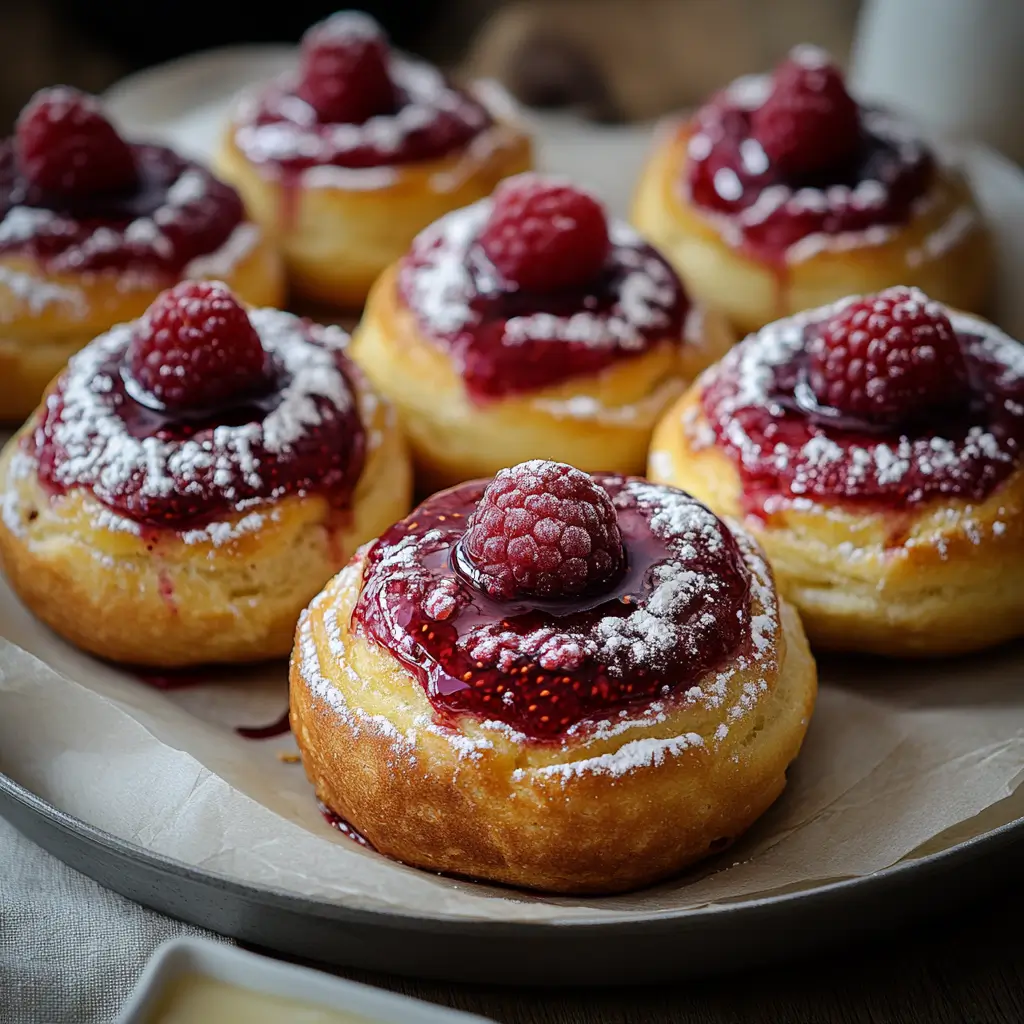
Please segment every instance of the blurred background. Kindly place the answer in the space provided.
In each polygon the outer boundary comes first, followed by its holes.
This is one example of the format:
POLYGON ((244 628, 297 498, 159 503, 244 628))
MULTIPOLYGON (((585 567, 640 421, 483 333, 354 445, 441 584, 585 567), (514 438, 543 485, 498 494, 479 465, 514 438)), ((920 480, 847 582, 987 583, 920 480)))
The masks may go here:
MULTIPOLYGON (((417 0, 366 0, 360 6, 379 18, 396 43, 455 70, 497 77, 530 106, 569 107, 600 121, 640 120, 694 103, 738 74, 770 68, 795 42, 814 42, 830 50, 841 62, 846 60, 860 0, 417 0)), ((20 107, 37 88, 60 82, 98 93, 129 72, 197 51, 228 44, 296 41, 308 25, 345 4, 302 0, 241 4, 227 0, 0 0, 0 125, 6 135, 20 107)))

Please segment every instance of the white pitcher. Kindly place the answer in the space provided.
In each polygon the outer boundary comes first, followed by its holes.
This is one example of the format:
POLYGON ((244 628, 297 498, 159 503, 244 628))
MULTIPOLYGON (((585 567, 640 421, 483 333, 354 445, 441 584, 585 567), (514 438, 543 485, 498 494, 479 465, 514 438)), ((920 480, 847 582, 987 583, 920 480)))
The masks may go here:
POLYGON ((988 143, 1024 164, 1024 0, 865 0, 852 55, 852 82, 859 95, 907 112, 927 129, 952 138, 973 139, 988 143))

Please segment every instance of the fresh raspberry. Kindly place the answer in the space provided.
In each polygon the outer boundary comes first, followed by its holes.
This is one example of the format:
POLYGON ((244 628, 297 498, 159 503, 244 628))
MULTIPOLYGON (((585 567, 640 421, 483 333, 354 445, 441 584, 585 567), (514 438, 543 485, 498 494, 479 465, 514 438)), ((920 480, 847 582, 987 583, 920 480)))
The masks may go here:
POLYGON ((130 370, 134 380, 165 406, 174 409, 201 409, 225 404, 265 387, 267 358, 260 339, 247 314, 226 285, 220 282, 184 281, 159 295, 139 321, 129 349, 130 370))
POLYGON ((929 409, 953 405, 965 393, 966 366, 957 336, 942 306, 917 289, 895 287, 853 302, 831 317, 812 334, 809 344, 809 383, 819 403, 874 423, 902 423, 929 409))
POLYGON ((621 569, 624 557, 616 512, 609 496, 588 474, 562 463, 534 460, 501 471, 489 483, 467 525, 462 544, 464 553, 479 576, 478 582, 493 598, 506 600, 521 596, 552 598, 575 595, 592 590, 613 578, 621 569))
POLYGON ((361 124, 373 116, 394 112, 397 93, 389 75, 389 45, 383 30, 371 17, 359 12, 339 12, 308 30, 303 37, 298 95, 312 106, 323 123, 361 124))
POLYGON ((506 280, 527 291, 547 292, 584 284, 594 279, 604 265, 610 246, 606 214, 600 202, 588 193, 570 185, 531 174, 523 174, 504 181, 495 191, 492 210, 480 237, 480 243, 486 255, 506 280))
POLYGON ((15 145, 19 168, 26 179, 43 190, 64 195, 82 195, 128 189, 137 183, 137 168, 130 148, 103 113, 96 99, 70 87, 57 86, 43 89, 36 93, 22 111, 16 124, 15 145))
POLYGON ((786 173, 811 174, 842 165, 854 155, 861 140, 859 108, 847 91, 841 74, 822 52, 810 47, 800 47, 774 73, 772 91, 762 106, 753 112, 751 121, 752 133, 772 162, 786 173))

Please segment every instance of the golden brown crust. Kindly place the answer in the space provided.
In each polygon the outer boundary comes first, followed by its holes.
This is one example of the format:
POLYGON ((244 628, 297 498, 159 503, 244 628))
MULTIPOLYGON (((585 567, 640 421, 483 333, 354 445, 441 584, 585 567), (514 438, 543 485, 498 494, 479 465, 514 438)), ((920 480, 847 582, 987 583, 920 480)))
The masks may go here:
MULTIPOLYGON (((44 272, 34 261, 20 255, 0 256, 0 423, 20 423, 33 411, 46 387, 75 352, 115 324, 131 321, 140 316, 164 287, 127 279, 122 273, 52 274, 44 272)), ((284 275, 280 256, 260 232, 250 249, 236 262, 217 266, 216 258, 205 260, 214 272, 195 275, 223 279, 244 301, 257 306, 280 306, 284 298, 284 275)))
MULTIPOLYGON (((865 652, 896 656, 943 655, 977 650, 1024 634, 1024 469, 1018 468, 991 496, 977 504, 949 498, 901 513, 871 512, 820 506, 782 508, 763 519, 748 517, 745 524, 768 553, 782 593, 797 606, 814 648, 865 652)), ((720 516, 742 517, 742 481, 730 456, 715 445, 701 446, 692 440, 710 431, 701 411, 699 382, 668 411, 654 433, 648 470, 650 479, 686 489, 720 516)))
POLYGON ((535 457, 562 461, 586 471, 643 472, 651 432, 661 412, 700 371, 726 353, 735 337, 720 315, 691 313, 685 346, 669 338, 640 355, 620 361, 597 375, 579 378, 526 395, 515 395, 482 403, 473 402, 447 353, 427 338, 397 292, 397 265, 392 265, 381 277, 372 290, 363 318, 353 335, 351 354, 377 388, 397 406, 410 441, 421 487, 428 492, 469 479, 494 475, 500 469, 535 457))
POLYGON ((361 309, 375 279, 387 266, 404 254, 418 232, 446 213, 489 195, 501 179, 533 168, 532 141, 524 129, 512 121, 499 120, 470 145, 441 159, 384 169, 390 178, 377 188, 347 188, 334 184, 285 184, 248 160, 234 141, 235 127, 229 126, 214 161, 217 174, 235 186, 243 197, 248 214, 274 239, 283 253, 294 295, 341 309, 361 309))
POLYGON ((984 313, 991 298, 993 257, 991 241, 965 179, 953 169, 940 166, 926 202, 910 221, 881 243, 821 251, 780 268, 760 261, 727 243, 713 222, 687 201, 678 185, 684 179, 691 128, 684 124, 661 133, 643 171, 634 196, 632 219, 635 227, 671 261, 696 300, 724 312, 741 332, 752 331, 775 319, 829 303, 848 295, 872 293, 897 284, 918 287, 933 298, 960 309, 984 313))
POLYGON ((136 532, 118 528, 117 520, 85 490, 75 489, 51 498, 38 482, 34 461, 19 445, 31 423, 9 442, 0 458, 0 566, 20 599, 45 623, 77 646, 101 657, 137 665, 168 667, 259 660, 287 655, 300 610, 358 546, 409 511, 412 469, 391 408, 375 401, 363 405, 368 434, 377 433, 348 510, 340 514, 321 496, 290 497, 233 515, 209 530, 180 534, 169 531, 136 532))
MULTIPOLYGON (((798 753, 815 700, 816 672, 797 614, 787 607, 772 622, 769 652, 757 668, 738 661, 698 682, 702 695, 657 714, 649 707, 611 723, 547 744, 526 742, 505 727, 464 716, 453 726, 436 722, 422 687, 392 654, 350 629, 350 619, 361 585, 364 551, 330 583, 300 619, 291 665, 291 721, 308 775, 320 799, 363 834, 382 853, 417 867, 554 892, 601 893, 624 891, 657 881, 728 845, 776 799, 784 787, 786 769, 798 753)), ((756 577, 771 595, 771 577, 750 543, 742 545, 756 577)))

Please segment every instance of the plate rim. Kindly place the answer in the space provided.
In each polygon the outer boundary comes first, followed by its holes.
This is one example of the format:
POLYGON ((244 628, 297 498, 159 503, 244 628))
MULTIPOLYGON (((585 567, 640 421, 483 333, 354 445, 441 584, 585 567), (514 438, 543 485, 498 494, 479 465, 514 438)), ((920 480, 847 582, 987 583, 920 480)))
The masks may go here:
POLYGON ((824 904, 899 883, 908 876, 921 883, 929 876, 951 871, 982 856, 1001 852, 1003 847, 1024 846, 1024 815, 924 857, 905 859, 868 874, 826 881, 821 884, 773 895, 764 895, 651 914, 640 911, 624 912, 617 920, 589 919, 584 916, 558 921, 487 920, 473 917, 441 916, 359 907, 241 880, 195 866, 121 838, 60 809, 0 771, 0 796, 14 801, 45 822, 145 866, 197 884, 209 885, 240 898, 271 902, 304 915, 349 922, 400 922, 403 929, 461 934, 549 935, 555 930, 585 933, 664 930, 675 931, 684 923, 690 924, 719 915, 764 912, 784 913, 790 906, 824 904))

